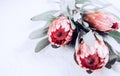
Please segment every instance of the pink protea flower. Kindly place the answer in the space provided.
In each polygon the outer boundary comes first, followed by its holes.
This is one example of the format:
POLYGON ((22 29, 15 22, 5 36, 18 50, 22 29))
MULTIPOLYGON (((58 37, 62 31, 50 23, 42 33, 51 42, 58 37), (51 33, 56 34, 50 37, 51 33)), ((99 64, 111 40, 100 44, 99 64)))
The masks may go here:
POLYGON ((109 32, 119 29, 118 21, 114 18, 116 17, 113 17, 113 16, 109 14, 104 12, 97 11, 95 12, 90 12, 86 13, 86 17, 85 15, 84 20, 91 24, 91 26, 95 28, 95 29, 100 31, 109 32))
POLYGON ((57 47, 66 45, 66 43, 67 45, 69 41, 70 42, 72 38, 73 31, 71 27, 70 21, 65 17, 60 17, 56 19, 55 19, 50 26, 48 32, 48 36, 49 40, 53 46, 54 45, 57 46, 57 47))
POLYGON ((104 66, 105 66, 105 65, 108 61, 109 56, 109 52, 108 48, 103 41, 99 40, 96 36, 95 38, 95 42, 93 46, 91 46, 84 42, 86 41, 82 40, 77 51, 76 50, 75 57, 76 62, 80 67, 84 68, 88 71, 92 71, 100 69, 104 66))

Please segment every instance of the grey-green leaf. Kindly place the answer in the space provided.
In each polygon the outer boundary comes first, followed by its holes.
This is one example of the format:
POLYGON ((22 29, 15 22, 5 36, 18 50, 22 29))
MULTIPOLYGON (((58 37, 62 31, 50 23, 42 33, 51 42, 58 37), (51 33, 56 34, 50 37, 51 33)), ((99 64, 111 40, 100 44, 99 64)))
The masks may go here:
POLYGON ((40 51, 48 45, 51 43, 48 41, 48 38, 45 38, 41 40, 37 45, 35 49, 35 51, 36 53, 40 51))
POLYGON ((120 32, 116 31, 112 31, 114 32, 110 32, 109 35, 113 37, 119 44, 120 42, 120 32))
POLYGON ((37 21, 41 20, 46 21, 54 20, 56 17, 53 15, 59 11, 57 10, 51 10, 53 11, 48 11, 40 14, 31 18, 32 21, 37 21))
POLYGON ((76 9, 75 8, 75 0, 60 0, 60 8, 61 14, 63 14, 65 16, 70 16, 72 14, 72 10, 76 9))
POLYGON ((72 29, 75 30, 76 26, 75 25, 72 21, 73 20, 69 19, 71 24, 72 29))
POLYGON ((48 27, 44 28, 41 28, 37 30, 32 32, 29 36, 30 39, 35 39, 43 37, 47 35, 48 27))
POLYGON ((80 33, 79 31, 75 44, 75 49, 77 52, 79 45, 79 43, 80 33))
POLYGON ((78 4, 82 4, 90 0, 76 0, 74 1, 78 4))
POLYGON ((49 28, 49 26, 51 23, 52 22, 47 22, 44 27, 32 32, 29 36, 30 39, 35 39, 40 38, 46 36, 49 28))
POLYGON ((106 67, 109 69, 111 68, 113 64, 117 61, 117 55, 113 52, 113 48, 111 46, 108 42, 105 42, 109 49, 109 60, 105 66, 106 67))
POLYGON ((111 47, 112 48, 114 53, 119 56, 120 56, 120 49, 119 51, 120 45, 115 39, 108 35, 109 36, 104 36, 104 41, 108 43, 111 47))
POLYGON ((86 29, 88 29, 89 25, 87 22, 83 21, 83 24, 86 29))

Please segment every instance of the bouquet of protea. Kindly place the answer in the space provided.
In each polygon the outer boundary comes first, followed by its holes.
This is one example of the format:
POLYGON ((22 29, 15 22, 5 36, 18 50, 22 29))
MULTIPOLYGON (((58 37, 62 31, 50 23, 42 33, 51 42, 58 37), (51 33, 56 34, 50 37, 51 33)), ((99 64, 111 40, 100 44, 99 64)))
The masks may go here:
POLYGON ((65 47, 67 44, 68 46, 70 45, 74 46, 75 50, 74 57, 75 61, 80 67, 85 69, 88 73, 91 73, 96 70, 102 69, 104 66, 110 69, 115 62, 120 62, 120 53, 119 49, 120 45, 119 46, 120 40, 120 35, 119 31, 117 31, 119 28, 119 19, 115 15, 104 10, 107 7, 111 5, 109 4, 107 4, 98 0, 97 1, 89 0, 62 0, 59 2, 55 2, 60 4, 60 10, 53 10, 45 12, 30 19, 33 21, 37 21, 42 20, 47 22, 47 24, 42 28, 38 30, 31 33, 30 36, 31 39, 34 39, 43 37, 42 39, 37 45, 35 49, 35 52, 38 52, 44 48, 49 44, 54 48, 65 47))

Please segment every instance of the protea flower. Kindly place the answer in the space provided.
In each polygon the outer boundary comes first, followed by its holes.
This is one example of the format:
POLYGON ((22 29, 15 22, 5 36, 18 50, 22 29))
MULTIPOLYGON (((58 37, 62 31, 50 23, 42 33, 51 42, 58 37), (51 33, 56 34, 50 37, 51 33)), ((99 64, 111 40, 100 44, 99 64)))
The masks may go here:
POLYGON ((85 68, 87 72, 92 72, 92 71, 101 69, 104 65, 105 67, 105 65, 108 61, 109 56, 109 52, 108 48, 103 41, 99 40, 96 36, 95 39, 95 41, 93 46, 88 45, 84 40, 84 38, 79 45, 78 49, 75 54, 75 58, 76 62, 80 67, 85 68))
POLYGON ((109 14, 104 12, 97 11, 95 12, 90 12, 86 13, 86 16, 84 18, 85 21, 89 23, 91 23, 89 24, 97 30, 105 32, 110 32, 118 29, 119 27, 118 22, 115 18, 114 16, 113 18, 113 16, 109 14))
POLYGON ((58 47, 63 46, 67 44, 71 41, 73 32, 73 30, 72 30, 70 21, 65 17, 60 17, 56 19, 55 19, 50 26, 48 31, 48 35, 49 41, 50 41, 52 45, 54 45, 58 47))

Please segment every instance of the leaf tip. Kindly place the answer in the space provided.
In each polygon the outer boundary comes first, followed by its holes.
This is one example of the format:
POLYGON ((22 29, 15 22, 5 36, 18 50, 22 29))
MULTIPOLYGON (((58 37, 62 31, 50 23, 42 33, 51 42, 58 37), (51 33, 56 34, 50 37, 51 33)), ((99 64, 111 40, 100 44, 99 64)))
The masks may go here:
POLYGON ((30 18, 31 21, 33 21, 33 18, 30 18))
POLYGON ((33 39, 34 39, 33 35, 32 34, 32 33, 27 37, 32 40, 33 39))
POLYGON ((33 17, 29 19, 32 21, 36 21, 37 20, 33 17))
POLYGON ((27 37, 32 40, 33 39, 34 39, 31 35, 27 37))
POLYGON ((39 50, 35 49, 35 53, 37 53, 41 51, 42 50, 39 50))

